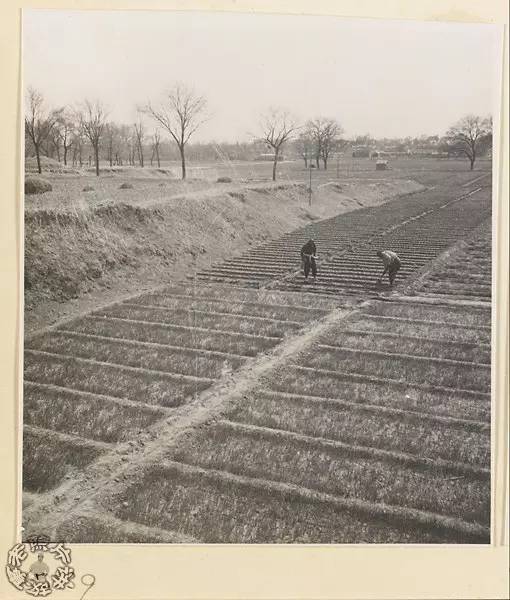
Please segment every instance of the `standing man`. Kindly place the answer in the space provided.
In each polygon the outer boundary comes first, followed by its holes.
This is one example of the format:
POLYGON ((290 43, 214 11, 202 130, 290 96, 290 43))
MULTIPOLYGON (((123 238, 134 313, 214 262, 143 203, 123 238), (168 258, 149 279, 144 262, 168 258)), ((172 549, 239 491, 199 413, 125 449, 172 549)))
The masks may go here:
POLYGON ((316 258, 316 246, 312 238, 301 248, 301 258, 303 266, 305 280, 307 280, 311 269, 313 278, 315 282, 317 273, 316 258))
POLYGON ((378 251, 377 255, 383 262, 384 266, 384 270, 378 281, 380 284, 387 271, 389 276, 390 286, 392 286, 395 279, 397 273, 401 266, 401 262, 399 257, 395 252, 388 250, 383 251, 378 251))

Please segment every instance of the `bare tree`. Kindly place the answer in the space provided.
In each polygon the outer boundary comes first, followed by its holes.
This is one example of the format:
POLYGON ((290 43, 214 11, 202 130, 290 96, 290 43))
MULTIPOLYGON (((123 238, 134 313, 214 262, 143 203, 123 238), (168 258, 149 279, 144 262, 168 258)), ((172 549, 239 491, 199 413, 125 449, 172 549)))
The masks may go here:
POLYGON ((53 143, 57 152, 57 157, 60 163, 60 149, 62 146, 63 154, 62 156, 64 165, 67 165, 67 160, 68 154, 73 142, 73 135, 76 129, 74 121, 69 110, 64 107, 55 112, 56 119, 55 121, 55 125, 52 131, 52 137, 53 143))
POLYGON ((144 167, 143 146, 144 139, 145 135, 144 125, 140 119, 139 122, 134 124, 135 137, 136 149, 138 156, 139 163, 142 168, 144 167))
POLYGON ((260 127, 262 134, 258 139, 263 142, 267 147, 272 149, 274 153, 272 180, 276 181, 276 168, 281 150, 284 144, 289 141, 298 129, 295 119, 285 110, 277 108, 270 108, 262 117, 260 127))
POLYGON ((116 162, 118 165, 122 165, 124 160, 124 156, 127 156, 128 163, 130 163, 131 155, 131 128, 127 125, 123 124, 118 127, 118 150, 116 154, 116 162))
POLYGON ((99 101, 93 102, 86 100, 79 115, 79 121, 81 129, 90 142, 94 151, 96 176, 99 176, 99 152, 100 146, 103 136, 106 123, 106 112, 103 106, 99 101))
POLYGON ((191 137, 205 121, 204 113, 207 103, 204 97, 196 94, 193 90, 187 88, 181 84, 176 84, 167 95, 165 103, 157 107, 153 107, 150 102, 145 110, 152 118, 166 129, 178 147, 181 159, 182 179, 186 179, 185 147, 191 137))
POLYGON ((160 160, 160 132, 156 129, 152 137, 152 142, 151 167, 155 156, 157 161, 158 169, 161 165, 160 160))
POLYGON ((83 165, 83 150, 85 143, 83 134, 79 128, 76 128, 73 133, 71 141, 72 153, 72 165, 75 166, 78 162, 80 167, 84 166, 83 165))
POLYGON ((308 160, 311 159, 312 154, 314 146, 314 143, 309 131, 303 131, 298 137, 296 141, 296 149, 299 154, 304 160, 305 168, 308 168, 308 160))
POLYGON ((56 116, 54 112, 48 112, 45 108, 43 96, 33 88, 29 88, 27 92, 27 104, 25 116, 25 130, 29 137, 33 146, 36 155, 38 172, 42 173, 40 156, 42 144, 47 140, 51 133, 55 124, 56 116))
POLYGON ((308 121, 306 128, 307 136, 312 139, 315 153, 316 167, 320 169, 320 159, 323 163, 324 169, 327 170, 328 160, 331 154, 336 148, 340 135, 344 132, 339 123, 334 119, 321 117, 308 121))
POLYGON ((343 129, 335 119, 325 119, 322 125, 321 132, 321 157, 325 170, 327 170, 329 155, 337 149, 339 141, 339 136, 343 133, 343 129))
POLYGON ((461 152, 466 155, 470 162, 470 169, 473 170, 476 159, 479 153, 480 144, 483 144, 492 133, 492 119, 473 115, 467 115, 461 119, 447 131, 446 137, 451 147, 461 152))
POLYGON ((113 167, 114 159, 114 150, 117 134, 118 129, 115 123, 110 122, 105 125, 104 131, 104 135, 106 144, 106 154, 109 165, 113 167))
POLYGON ((51 146, 51 158, 56 153, 57 162, 61 163, 61 138, 58 121, 57 120, 49 136, 48 141, 51 146))

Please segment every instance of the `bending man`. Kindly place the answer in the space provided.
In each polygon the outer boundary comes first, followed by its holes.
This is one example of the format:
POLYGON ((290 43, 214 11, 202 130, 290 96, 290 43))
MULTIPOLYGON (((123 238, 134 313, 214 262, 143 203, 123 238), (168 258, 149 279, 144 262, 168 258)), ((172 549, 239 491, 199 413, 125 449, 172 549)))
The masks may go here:
POLYGON ((378 280, 378 283, 381 283, 384 276, 388 271, 388 273, 390 284, 392 287, 397 273, 401 266, 401 262, 399 257, 395 252, 388 250, 383 251, 378 251, 377 255, 383 262, 384 266, 384 270, 382 274, 378 280))
POLYGON ((301 260, 302 260, 305 279, 307 279, 311 269, 314 282, 317 274, 316 257, 316 252, 317 254, 316 246, 312 238, 301 248, 301 260))

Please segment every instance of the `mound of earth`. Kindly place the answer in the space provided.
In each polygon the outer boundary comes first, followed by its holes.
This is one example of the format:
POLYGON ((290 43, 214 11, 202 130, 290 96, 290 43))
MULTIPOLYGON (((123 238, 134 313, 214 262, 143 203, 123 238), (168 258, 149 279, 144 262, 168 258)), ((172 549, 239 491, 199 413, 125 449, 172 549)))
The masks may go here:
POLYGON ((26 177, 24 186, 25 194, 32 195, 42 194, 48 192, 52 190, 52 186, 50 182, 43 178, 33 176, 35 177, 26 177))

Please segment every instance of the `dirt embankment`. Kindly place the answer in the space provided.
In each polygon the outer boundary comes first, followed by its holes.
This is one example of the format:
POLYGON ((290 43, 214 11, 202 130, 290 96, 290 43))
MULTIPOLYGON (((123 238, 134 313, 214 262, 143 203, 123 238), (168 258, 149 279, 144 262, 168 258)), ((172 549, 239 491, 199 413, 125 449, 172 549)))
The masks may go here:
POLYGON ((25 211, 25 333, 108 302, 177 280, 255 245, 268 241, 311 221, 386 201, 397 195, 420 191, 423 187, 412 181, 394 180, 373 184, 328 184, 314 191, 311 208, 308 204, 308 193, 305 184, 258 184, 232 185, 230 189, 210 190, 172 197, 156 202, 113 202, 77 210, 55 209, 49 201, 47 209, 42 196, 39 208, 31 207, 25 211))

